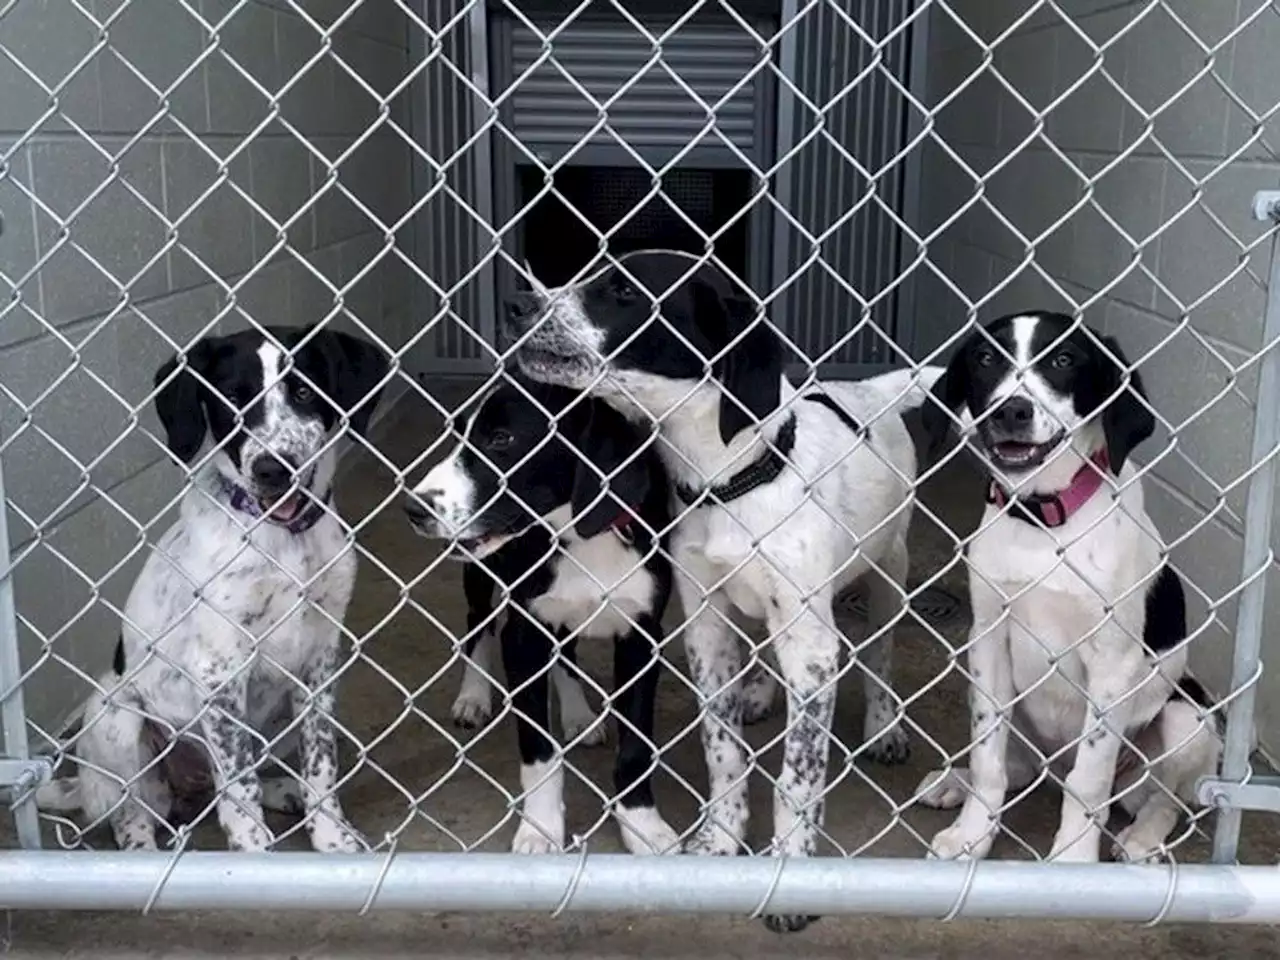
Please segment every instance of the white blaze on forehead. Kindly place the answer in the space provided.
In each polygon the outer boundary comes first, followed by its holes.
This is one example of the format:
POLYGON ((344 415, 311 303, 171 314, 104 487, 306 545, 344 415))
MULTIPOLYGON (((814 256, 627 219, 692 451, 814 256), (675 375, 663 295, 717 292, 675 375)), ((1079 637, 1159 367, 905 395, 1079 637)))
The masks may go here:
POLYGON ((269 431, 276 425, 281 418, 287 397, 285 385, 280 373, 283 362, 283 351, 272 343, 264 342, 257 351, 263 369, 263 398, 265 417, 264 427, 269 431))

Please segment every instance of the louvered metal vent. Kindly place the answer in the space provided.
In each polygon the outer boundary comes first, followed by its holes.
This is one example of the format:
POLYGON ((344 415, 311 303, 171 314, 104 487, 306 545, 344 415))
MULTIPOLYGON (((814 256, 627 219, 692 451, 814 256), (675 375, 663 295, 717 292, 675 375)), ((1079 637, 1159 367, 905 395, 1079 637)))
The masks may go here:
MULTIPOLYGON (((512 36, 513 72, 517 85, 512 102, 514 133, 550 163, 581 142, 615 147, 622 140, 652 162, 683 148, 709 126, 711 108, 719 132, 750 157, 756 148, 756 78, 742 83, 765 53, 752 35, 733 22, 687 22, 661 43, 661 64, 654 44, 646 35, 622 19, 580 18, 558 30, 562 21, 552 18, 533 21, 542 38, 522 24, 514 24, 512 36), (625 87, 625 92, 609 104, 609 125, 616 137, 601 126, 601 105, 625 87)), ((699 146, 724 148, 721 136, 708 130, 699 146)), ((646 21, 646 28, 657 38, 665 25, 646 21)))

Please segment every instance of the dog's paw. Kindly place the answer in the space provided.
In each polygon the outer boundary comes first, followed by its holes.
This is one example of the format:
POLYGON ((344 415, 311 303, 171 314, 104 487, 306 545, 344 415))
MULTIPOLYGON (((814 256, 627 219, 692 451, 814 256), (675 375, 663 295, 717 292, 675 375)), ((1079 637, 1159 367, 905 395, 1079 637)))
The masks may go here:
POLYGON ((685 846, 684 853, 697 856, 735 856, 739 851, 740 843, 734 836, 718 825, 707 822, 702 824, 685 846))
POLYGON ((924 777, 917 789, 920 804, 937 809, 953 809, 962 805, 968 794, 968 771, 962 768, 954 768, 950 770, 933 770, 924 777))
POLYGON ((561 725, 566 742, 573 742, 580 746, 601 746, 608 742, 608 728, 604 717, 589 711, 566 711, 561 714, 561 725))
POLYGON ((962 825, 954 825, 934 835, 929 854, 929 859, 960 860, 984 859, 990 851, 994 838, 991 831, 977 835, 962 825))
POLYGON ((539 828, 526 821, 522 821, 515 834, 512 845, 512 851, 517 854, 534 855, 556 853, 562 852, 564 846, 563 829, 558 832, 545 827, 539 828))
POLYGON ((464 729, 476 729, 488 723, 492 716, 491 698, 488 691, 464 691, 462 691, 455 700, 450 711, 455 726, 464 729))
POLYGON ((899 725, 881 731, 868 741, 863 752, 873 761, 886 765, 898 765, 906 762, 910 755, 910 747, 908 735, 899 725))
POLYGON ((1120 832, 1112 843, 1111 850, 1113 859, 1118 862, 1124 862, 1137 864, 1162 862, 1165 858, 1163 850, 1163 838, 1145 837, 1141 831, 1135 831, 1133 824, 1120 832))
POLYGON ((772 932, 782 934, 802 931, 812 923, 818 921, 820 917, 812 915, 787 915, 779 916, 767 915, 762 918, 765 926, 772 932))
POLYGON ((639 856, 677 854, 681 852, 681 842, 679 836, 653 807, 631 808, 618 807, 615 812, 624 846, 631 854, 639 856))
POLYGON ((369 847, 364 838, 348 823, 335 824, 327 819, 322 819, 311 831, 312 846, 317 852, 328 853, 359 853, 367 851, 369 847))

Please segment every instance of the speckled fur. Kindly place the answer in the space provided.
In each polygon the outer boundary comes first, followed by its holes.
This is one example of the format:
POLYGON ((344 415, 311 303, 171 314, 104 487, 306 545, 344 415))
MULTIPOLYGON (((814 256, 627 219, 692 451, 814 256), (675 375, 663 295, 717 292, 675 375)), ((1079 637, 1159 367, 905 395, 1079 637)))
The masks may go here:
MULTIPOLYGON (((330 440, 334 417, 301 407, 286 388, 279 347, 241 337, 230 350, 230 360, 246 369, 259 362, 258 381, 267 385, 257 417, 210 457, 216 436, 193 430, 186 438, 200 444, 193 481, 181 504, 179 519, 158 539, 126 601, 116 670, 104 675, 83 710, 83 726, 73 745, 79 765, 78 777, 48 785, 37 798, 45 806, 79 805, 91 822, 109 821, 121 849, 155 849, 158 821, 169 817, 174 794, 156 753, 165 754, 165 740, 197 744, 212 769, 217 815, 232 850, 265 850, 274 842, 262 818, 264 801, 276 809, 303 806, 312 845, 320 851, 359 851, 365 844, 344 817, 338 798, 338 761, 334 727, 341 624, 352 594, 357 564, 351 536, 331 511, 300 533, 231 507, 227 482, 251 489, 254 459, 268 453, 296 465, 316 501, 325 502, 333 480, 336 457, 330 440), (296 787, 271 780, 266 798, 258 768, 288 753, 282 739, 271 739, 272 721, 283 715, 294 717, 300 745, 296 787), (144 730, 144 716, 162 735, 144 730)), ((361 379, 339 360, 337 378, 361 379)), ((191 427, 184 412, 181 425, 170 429, 170 443, 176 447, 179 427, 191 427)), ((358 354, 369 349, 350 340, 358 354)), ((204 416, 198 403, 192 416, 204 416)))

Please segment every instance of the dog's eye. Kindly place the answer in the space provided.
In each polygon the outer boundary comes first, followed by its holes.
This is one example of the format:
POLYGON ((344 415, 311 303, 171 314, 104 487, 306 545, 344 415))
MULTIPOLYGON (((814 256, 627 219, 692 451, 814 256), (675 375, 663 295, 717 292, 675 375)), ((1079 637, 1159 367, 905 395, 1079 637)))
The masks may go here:
POLYGON ((984 347, 978 350, 975 356, 976 361, 980 367, 990 367, 995 361, 995 353, 989 348, 984 347))
POLYGON ((293 387, 293 396, 295 401, 300 404, 309 404, 314 398, 314 391, 305 384, 299 383, 293 387))
POLYGON ((1065 369, 1071 367, 1074 362, 1074 357, 1069 351, 1063 351, 1053 357, 1051 363, 1052 367, 1056 369, 1065 369))
POLYGON ((514 441, 514 436, 510 431, 500 429, 495 431, 487 438, 486 445, 490 450, 504 450, 511 446, 514 441))
POLYGON ((614 282, 614 290, 615 294, 619 300, 628 301, 638 298, 639 294, 634 285, 624 278, 618 276, 614 282))

